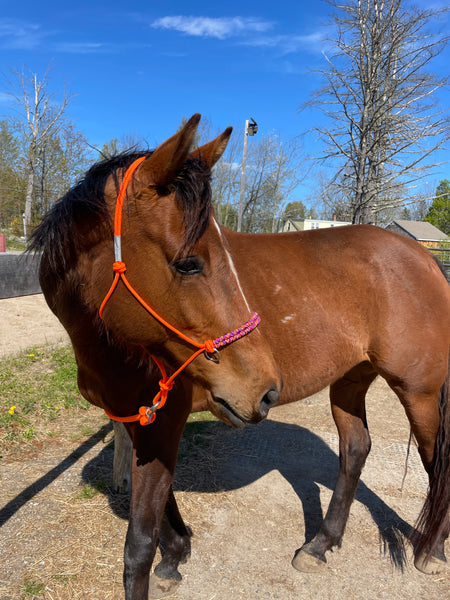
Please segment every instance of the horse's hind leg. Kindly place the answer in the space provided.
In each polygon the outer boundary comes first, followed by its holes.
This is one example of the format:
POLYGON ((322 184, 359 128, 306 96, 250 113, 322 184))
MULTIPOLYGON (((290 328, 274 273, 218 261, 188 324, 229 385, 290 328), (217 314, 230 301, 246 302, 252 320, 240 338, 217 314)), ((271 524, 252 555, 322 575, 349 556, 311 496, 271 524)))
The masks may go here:
POLYGON ((192 535, 191 531, 185 524, 178 509, 175 497, 171 487, 169 494, 161 527, 159 544, 162 556, 162 560, 155 568, 154 572, 150 577, 149 592, 151 598, 158 598, 160 593, 166 591, 167 585, 176 581, 181 581, 182 577, 178 570, 178 565, 187 561, 190 555, 191 549, 190 539, 192 535))
MULTIPOLYGON (((436 458, 435 453, 439 451, 437 442, 440 420, 445 419, 444 414, 439 415, 439 391, 436 385, 434 391, 418 392, 411 384, 402 384, 391 384, 392 389, 396 392, 404 407, 417 443, 422 462, 428 474, 430 483, 428 494, 424 509, 428 511, 431 523, 427 523, 428 518, 424 519, 424 543, 417 531, 411 538, 415 547, 415 566, 421 571, 427 574, 435 574, 442 571, 446 563, 444 548, 445 540, 449 537, 450 521, 447 515, 438 517, 438 513, 446 510, 445 503, 437 497, 442 494, 442 486, 448 486, 448 478, 445 474, 445 466, 441 464, 441 472, 435 472, 436 458), (427 538, 436 540, 435 543, 426 543, 427 538), (430 557, 427 553, 431 546, 432 551, 430 557), (437 537, 433 530, 438 531, 437 537)), ((445 464, 448 474, 448 432, 444 433, 446 426, 444 421, 441 425, 441 454, 446 455, 440 460, 445 464)), ((448 393, 444 387, 441 392, 442 396, 441 403, 448 403, 447 399, 442 397, 448 393)))
POLYGON ((336 484, 325 518, 319 531, 313 540, 303 546, 296 554, 293 560, 293 566, 300 571, 311 572, 320 570, 326 562, 325 553, 336 545, 340 545, 361 472, 370 449, 371 443, 366 421, 365 406, 365 398, 368 388, 377 375, 369 363, 362 363, 347 373, 344 377, 333 384, 330 389, 330 397, 333 416, 339 433, 340 463, 339 472, 336 484))

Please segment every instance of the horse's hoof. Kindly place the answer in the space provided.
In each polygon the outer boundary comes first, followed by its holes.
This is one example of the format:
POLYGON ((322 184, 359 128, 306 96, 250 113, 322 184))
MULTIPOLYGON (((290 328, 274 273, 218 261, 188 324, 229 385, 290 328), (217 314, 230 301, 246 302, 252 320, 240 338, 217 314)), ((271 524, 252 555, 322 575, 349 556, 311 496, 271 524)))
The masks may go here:
POLYGON ((174 593, 178 587, 182 580, 168 579, 164 579, 160 577, 154 573, 150 574, 149 587, 149 600, 158 600, 166 597, 174 593))
POLYGON ((417 569, 423 573, 429 575, 433 575, 441 573, 445 569, 447 565, 447 561, 438 558, 432 555, 427 561, 424 553, 415 558, 414 564, 417 569))
POLYGON ((326 560, 321 559, 310 554, 302 548, 295 555, 292 561, 292 566, 297 570, 301 572, 312 573, 318 572, 324 569, 326 565, 326 560))

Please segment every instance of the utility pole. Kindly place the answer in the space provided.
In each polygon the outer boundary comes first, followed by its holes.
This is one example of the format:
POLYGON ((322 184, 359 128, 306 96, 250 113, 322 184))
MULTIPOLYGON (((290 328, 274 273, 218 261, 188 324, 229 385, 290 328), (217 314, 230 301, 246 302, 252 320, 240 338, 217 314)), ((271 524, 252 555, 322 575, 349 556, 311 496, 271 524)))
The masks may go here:
POLYGON ((247 153, 248 135, 253 136, 257 133, 258 129, 258 125, 252 117, 251 119, 251 124, 248 118, 245 122, 243 153, 242 166, 241 170, 240 191, 239 205, 238 212, 238 216, 237 231, 240 232, 242 225, 243 203, 244 194, 245 188, 245 173, 246 167, 247 153))

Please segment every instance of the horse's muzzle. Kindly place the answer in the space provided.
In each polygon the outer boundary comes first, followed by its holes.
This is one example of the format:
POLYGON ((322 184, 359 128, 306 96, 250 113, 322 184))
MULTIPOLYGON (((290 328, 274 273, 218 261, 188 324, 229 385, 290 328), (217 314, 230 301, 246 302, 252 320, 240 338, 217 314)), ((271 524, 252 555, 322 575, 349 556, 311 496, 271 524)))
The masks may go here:
POLYGON ((241 428, 248 424, 254 424, 258 423, 266 418, 269 411, 279 400, 279 391, 275 389, 270 389, 261 399, 257 408, 250 417, 242 414, 225 400, 219 397, 214 397, 217 410, 213 410, 214 414, 231 425, 237 428, 241 428))

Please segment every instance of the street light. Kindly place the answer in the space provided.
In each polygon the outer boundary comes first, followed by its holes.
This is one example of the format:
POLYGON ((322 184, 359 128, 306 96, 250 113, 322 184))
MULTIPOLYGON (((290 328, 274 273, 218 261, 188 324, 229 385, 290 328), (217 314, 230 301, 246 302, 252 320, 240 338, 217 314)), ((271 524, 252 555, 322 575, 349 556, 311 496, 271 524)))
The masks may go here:
POLYGON ((251 119, 251 124, 249 120, 245 121, 244 139, 243 152, 243 156, 241 173, 240 188, 240 194, 238 212, 238 216, 237 231, 240 232, 242 224, 243 202, 245 182, 245 175, 247 152, 247 148, 248 136, 253 136, 257 133, 258 129, 258 125, 252 117, 251 119))

